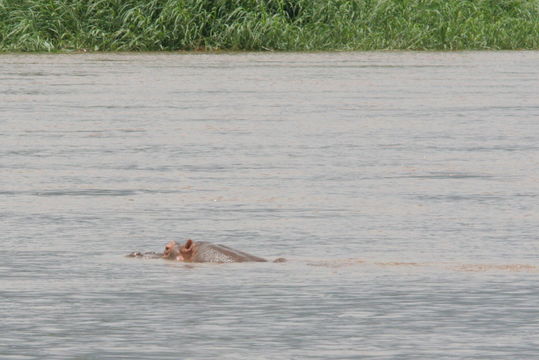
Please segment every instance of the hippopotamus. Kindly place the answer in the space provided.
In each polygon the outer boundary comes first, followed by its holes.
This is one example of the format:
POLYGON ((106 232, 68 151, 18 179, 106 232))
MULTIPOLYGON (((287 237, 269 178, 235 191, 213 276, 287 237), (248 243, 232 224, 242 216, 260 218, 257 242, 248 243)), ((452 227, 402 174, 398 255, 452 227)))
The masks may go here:
POLYGON ((218 263, 241 262, 265 262, 266 260, 226 246, 218 244, 214 244, 203 241, 194 241, 189 238, 182 246, 173 240, 166 244, 165 249, 163 254, 163 258, 187 262, 209 262, 218 263))
MULTIPOLYGON (((216 263, 249 262, 266 262, 267 260, 229 247, 224 245, 214 244, 204 241, 194 241, 190 239, 181 245, 173 240, 169 241, 166 245, 163 254, 154 252, 146 253, 134 252, 126 256, 129 257, 160 258, 177 261, 201 263, 205 262, 216 263)), ((282 258, 278 258, 273 262, 283 262, 287 260, 282 258)))

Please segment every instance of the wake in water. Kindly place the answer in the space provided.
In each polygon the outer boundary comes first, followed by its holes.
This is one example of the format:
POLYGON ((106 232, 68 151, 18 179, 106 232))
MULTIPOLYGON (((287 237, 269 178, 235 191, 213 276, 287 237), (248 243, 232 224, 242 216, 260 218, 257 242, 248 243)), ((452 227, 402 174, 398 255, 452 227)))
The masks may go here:
POLYGON ((338 268, 350 266, 365 265, 372 265, 384 267, 432 267, 467 272, 507 271, 512 272, 522 272, 539 273, 539 266, 527 264, 473 264, 451 263, 429 263, 407 262, 371 262, 361 259, 348 258, 348 259, 309 261, 307 264, 311 266, 317 266, 334 268, 338 268))
MULTIPOLYGON (((307 265, 311 266, 333 268, 340 268, 353 266, 372 265, 382 267, 401 267, 418 268, 425 267, 446 269, 465 272, 478 272, 499 271, 539 273, 539 266, 527 264, 481 264, 447 263, 443 262, 439 263, 401 262, 396 261, 388 262, 370 262, 362 259, 352 258, 346 259, 322 260, 291 260, 292 263, 297 262, 306 262, 307 265)), ((161 259, 165 258, 163 253, 151 252, 134 252, 125 256, 144 259, 161 259)), ((226 263, 232 261, 206 261, 212 263, 226 263)), ((281 257, 273 262, 286 262, 281 257)))

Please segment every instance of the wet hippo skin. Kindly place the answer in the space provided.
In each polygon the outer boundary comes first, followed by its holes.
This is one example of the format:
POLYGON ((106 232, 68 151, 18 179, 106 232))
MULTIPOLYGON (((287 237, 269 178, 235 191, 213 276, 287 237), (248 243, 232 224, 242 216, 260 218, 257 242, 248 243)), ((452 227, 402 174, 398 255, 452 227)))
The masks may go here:
POLYGON ((214 244, 203 241, 194 241, 190 239, 181 245, 174 241, 167 242, 162 258, 187 262, 204 262, 219 263, 242 262, 264 262, 268 260, 234 249, 224 245, 214 244))

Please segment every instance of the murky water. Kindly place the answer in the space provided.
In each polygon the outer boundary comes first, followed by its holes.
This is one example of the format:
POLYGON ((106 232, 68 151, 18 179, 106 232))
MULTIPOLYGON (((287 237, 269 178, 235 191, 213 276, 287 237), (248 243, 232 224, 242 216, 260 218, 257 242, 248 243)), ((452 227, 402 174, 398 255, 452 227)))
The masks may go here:
POLYGON ((531 359, 539 357, 539 52, 363 53, 179 55, 175 54, 0 55, 0 322, 0 359, 531 359), (184 266, 179 263, 124 258, 131 251, 160 251, 168 240, 191 239, 218 242, 266 258, 287 257, 289 262, 184 266))

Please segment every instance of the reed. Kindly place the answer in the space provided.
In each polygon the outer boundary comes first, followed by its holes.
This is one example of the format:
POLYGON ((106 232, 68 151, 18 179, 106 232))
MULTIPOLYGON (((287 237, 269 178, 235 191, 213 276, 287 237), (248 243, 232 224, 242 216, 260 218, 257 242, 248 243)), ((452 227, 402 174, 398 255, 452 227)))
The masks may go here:
POLYGON ((289 51, 406 49, 443 50, 476 49, 539 49, 539 0, 0 0, 0 51, 69 51, 73 50, 106 51, 203 50, 285 50, 289 51))

